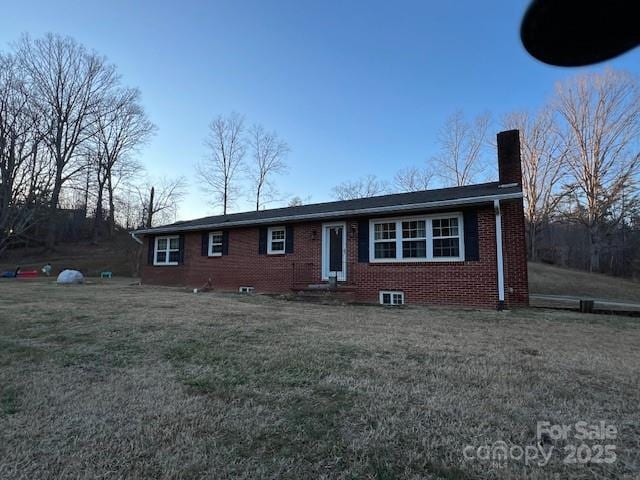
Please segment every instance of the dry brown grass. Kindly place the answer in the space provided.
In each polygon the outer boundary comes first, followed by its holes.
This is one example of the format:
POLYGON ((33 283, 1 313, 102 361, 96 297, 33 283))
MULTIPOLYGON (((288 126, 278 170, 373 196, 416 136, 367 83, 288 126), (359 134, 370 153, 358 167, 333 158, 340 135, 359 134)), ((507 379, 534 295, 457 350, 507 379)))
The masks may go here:
POLYGON ((625 279, 602 274, 591 273, 572 269, 562 268, 545 264, 530 262, 528 266, 530 293, 557 295, 565 295, 623 301, 640 302, 640 282, 625 279))
POLYGON ((129 286, 125 281, 63 288, 47 282, 23 283, 8 280, 0 283, 0 479, 177 478, 380 478, 545 478, 636 478, 640 472, 638 451, 640 386, 640 330, 636 319, 528 310, 509 312, 419 308, 391 309, 367 306, 325 306, 267 298, 210 293, 197 295, 179 289, 129 286), (558 454, 547 467, 524 467, 519 461, 498 465, 464 461, 462 447, 503 441, 516 445, 533 445, 537 419, 567 424, 582 420, 593 422, 603 419, 616 424, 621 432, 616 442, 618 459, 613 465, 564 466, 558 454))

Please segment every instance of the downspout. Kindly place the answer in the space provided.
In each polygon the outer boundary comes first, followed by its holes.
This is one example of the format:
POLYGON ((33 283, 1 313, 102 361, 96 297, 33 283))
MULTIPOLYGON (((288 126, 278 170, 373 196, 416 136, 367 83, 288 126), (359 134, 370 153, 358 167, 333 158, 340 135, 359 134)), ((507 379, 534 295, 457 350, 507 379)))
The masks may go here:
POLYGON ((504 273, 503 250, 502 227, 500 201, 498 200, 494 200, 494 206, 496 226, 496 249, 497 269, 498 301, 497 310, 503 310, 505 298, 504 289, 504 273))
POLYGON ((135 232, 130 232, 131 237, 135 240, 138 244, 143 245, 143 242, 137 237, 135 232))

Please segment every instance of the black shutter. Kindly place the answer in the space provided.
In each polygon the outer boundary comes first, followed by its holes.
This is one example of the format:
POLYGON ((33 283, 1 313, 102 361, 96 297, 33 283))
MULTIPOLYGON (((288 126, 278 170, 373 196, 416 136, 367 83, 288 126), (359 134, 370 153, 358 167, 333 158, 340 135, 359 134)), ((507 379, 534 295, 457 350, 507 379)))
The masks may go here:
POLYGON ((261 227, 259 230, 259 255, 263 255, 267 253, 267 227, 261 227))
POLYGON ((151 236, 149 236, 148 241, 148 252, 147 261, 148 265, 153 265, 154 261, 155 250, 155 237, 151 236))
POLYGON ((209 252, 209 234, 208 232, 204 232, 202 233, 201 242, 201 255, 204 256, 208 256, 209 252))
POLYGON ((229 236, 229 232, 227 231, 223 231, 222 234, 222 255, 228 255, 229 236))
POLYGON ((286 237, 285 253, 293 253, 294 243, 294 230, 292 225, 287 225, 286 228, 285 239, 286 237))
POLYGON ((361 219, 358 223, 358 262, 363 263, 369 262, 369 219, 361 219))
POLYGON ((478 226, 477 209, 466 209, 464 212, 464 222, 463 226, 464 232, 465 258, 466 261, 479 261, 479 243, 478 226))
POLYGON ((180 234, 182 235, 179 235, 179 258, 178 262, 179 264, 183 264, 184 263, 185 253, 185 238, 184 234, 180 234))

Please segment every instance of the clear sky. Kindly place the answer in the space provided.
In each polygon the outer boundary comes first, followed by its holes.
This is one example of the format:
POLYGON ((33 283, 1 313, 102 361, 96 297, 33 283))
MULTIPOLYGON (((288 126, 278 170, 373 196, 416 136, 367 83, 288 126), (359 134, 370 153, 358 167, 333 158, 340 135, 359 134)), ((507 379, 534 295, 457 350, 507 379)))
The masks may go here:
MULTIPOLYGON (((434 153, 436 133, 447 116, 461 108, 469 117, 488 110, 496 118, 513 109, 536 109, 546 100, 556 81, 587 69, 568 69, 546 66, 529 57, 519 42, 518 28, 528 0, 413 1, 247 1, 25 0, 3 3, 0 42, 4 47, 25 32, 37 37, 48 31, 68 35, 106 56, 117 65, 125 83, 141 88, 145 109, 160 130, 141 156, 148 170, 155 175, 187 175, 192 185, 179 213, 179 220, 216 213, 197 187, 192 166, 206 155, 203 143, 209 121, 217 115, 236 111, 245 115, 249 123, 256 122, 275 130, 291 145, 290 172, 277 181, 283 192, 310 198, 314 202, 330 200, 330 188, 344 180, 371 173, 389 179, 401 167, 421 164, 434 153)), ((640 55, 638 49, 607 64, 639 73, 640 55)), ((235 210, 250 209, 250 202, 241 202, 235 210)))

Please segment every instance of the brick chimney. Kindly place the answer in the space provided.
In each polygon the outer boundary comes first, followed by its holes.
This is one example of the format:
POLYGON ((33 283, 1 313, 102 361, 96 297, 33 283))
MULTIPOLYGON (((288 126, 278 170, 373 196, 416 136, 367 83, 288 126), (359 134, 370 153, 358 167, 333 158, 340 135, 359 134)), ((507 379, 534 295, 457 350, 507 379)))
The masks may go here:
POLYGON ((514 184, 522 184, 521 158, 519 132, 518 130, 509 130, 497 133, 497 142, 499 181, 499 185, 514 184))

